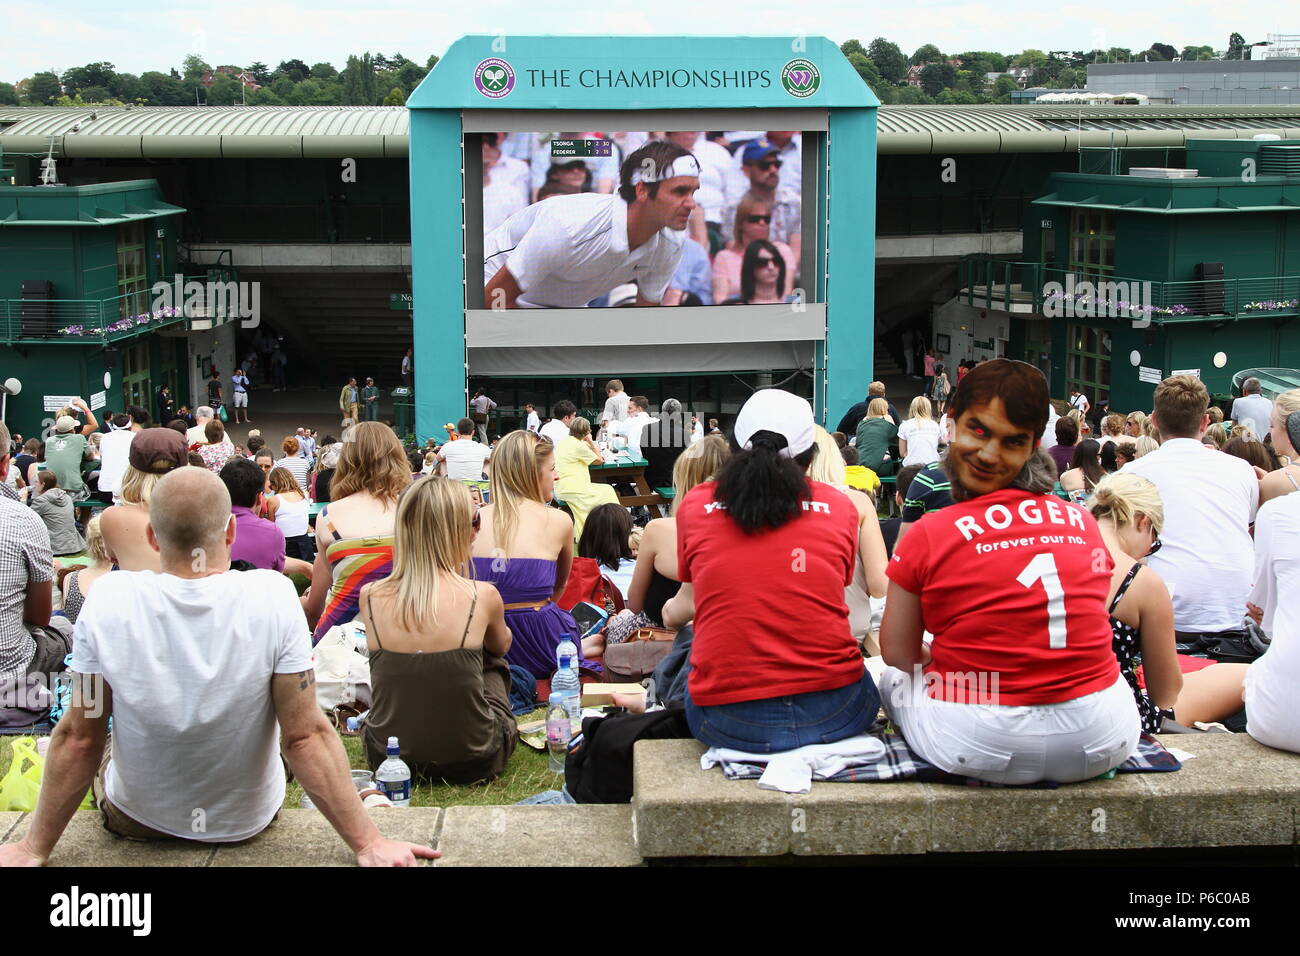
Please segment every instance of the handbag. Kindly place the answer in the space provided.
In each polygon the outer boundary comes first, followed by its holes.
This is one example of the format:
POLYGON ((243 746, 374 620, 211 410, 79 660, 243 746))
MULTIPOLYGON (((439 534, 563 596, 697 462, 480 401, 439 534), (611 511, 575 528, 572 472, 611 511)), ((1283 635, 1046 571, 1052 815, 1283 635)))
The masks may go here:
POLYGON ((219 404, 217 408, 217 414, 220 420, 224 423, 228 422, 228 415, 224 406, 224 404, 219 404))
POLYGON ((660 627, 641 627, 623 643, 607 644, 602 659, 602 664, 610 682, 619 683, 632 683, 639 682, 652 674, 659 663, 672 649, 676 631, 660 627))

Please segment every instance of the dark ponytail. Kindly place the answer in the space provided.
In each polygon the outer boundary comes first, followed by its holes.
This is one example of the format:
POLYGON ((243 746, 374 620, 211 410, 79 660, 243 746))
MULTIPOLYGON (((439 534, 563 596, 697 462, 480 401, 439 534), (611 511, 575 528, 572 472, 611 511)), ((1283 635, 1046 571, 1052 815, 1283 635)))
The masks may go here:
POLYGON ((750 438, 751 449, 738 451, 729 458, 719 474, 714 496, 716 501, 724 505, 730 518, 747 534, 780 527, 798 516, 802 501, 811 497, 806 471, 816 452, 815 444, 793 460, 778 453, 787 443, 783 435, 761 429, 750 438))

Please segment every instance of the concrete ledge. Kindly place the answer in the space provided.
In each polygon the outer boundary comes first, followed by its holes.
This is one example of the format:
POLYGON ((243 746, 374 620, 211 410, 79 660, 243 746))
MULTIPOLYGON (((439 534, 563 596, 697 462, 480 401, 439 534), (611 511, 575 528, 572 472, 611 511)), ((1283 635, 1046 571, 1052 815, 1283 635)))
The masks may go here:
POLYGON ((1300 806, 1300 756, 1266 748, 1245 735, 1181 735, 1165 738, 1166 745, 1197 755, 1175 773, 1131 774, 1049 790, 987 789, 934 784, 815 784, 809 794, 791 795, 758 789, 756 781, 726 781, 720 770, 700 771, 698 761, 705 745, 689 740, 639 742, 636 747, 634 812, 639 851, 646 857, 734 857, 787 855, 897 855, 935 853, 1138 849, 1149 848, 1291 845, 1296 839, 1296 821, 1300 806))
POLYGON ((595 867, 622 867, 643 865, 642 855, 636 845, 632 824, 632 807, 624 805, 544 805, 536 806, 462 806, 447 808, 438 846, 443 855, 434 866, 595 867))
MULTIPOLYGON (((127 867, 156 866, 180 867, 223 866, 353 866, 353 855, 322 814, 315 810, 285 810, 268 830, 253 839, 236 844, 203 844, 174 841, 132 841, 107 832, 97 811, 77 811, 58 842, 50 861, 51 866, 127 867)), ((434 846, 442 812, 440 808, 411 808, 406 810, 378 809, 367 811, 386 837, 434 846)), ((0 813, 0 842, 11 842, 23 839, 31 822, 32 814, 0 813)))
MULTIPOLYGON (((282 812, 274 824, 256 838, 237 844, 219 845, 209 865, 237 867, 304 867, 349 866, 354 864, 353 853, 321 813, 316 810, 288 810, 282 812)), ((414 807, 406 809, 377 808, 367 811, 381 832, 386 838, 434 847, 443 810, 439 808, 414 807)))

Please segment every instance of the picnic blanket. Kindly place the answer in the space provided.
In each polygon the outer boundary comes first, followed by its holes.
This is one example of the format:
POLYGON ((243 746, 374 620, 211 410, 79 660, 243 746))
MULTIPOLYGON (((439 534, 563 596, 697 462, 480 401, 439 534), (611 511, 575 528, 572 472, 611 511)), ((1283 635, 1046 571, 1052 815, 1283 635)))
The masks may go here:
MULTIPOLYGON (((808 758, 802 761, 809 769, 809 781, 795 780, 789 775, 787 760, 763 782, 764 775, 776 761, 766 755, 744 754, 712 747, 701 758, 701 768, 706 770, 720 764, 726 777, 733 780, 760 779, 760 788, 807 793, 812 780, 851 783, 889 782, 906 781, 953 784, 977 787, 1021 786, 1031 789, 1055 789, 1062 784, 1047 781, 1026 785, 1003 785, 943 771, 913 752, 899 733, 889 724, 878 722, 863 735, 835 744, 804 748, 774 757, 783 758, 808 750, 808 758), (840 747, 836 761, 827 760, 819 767, 816 759, 822 750, 831 750, 840 747), (796 789, 789 789, 782 783, 804 784, 796 789), (865 745, 865 740, 875 740, 875 747, 865 745)), ((1181 762, 1153 737, 1143 734, 1135 752, 1120 766, 1096 779, 1108 779, 1118 773, 1169 772, 1181 769, 1181 762)))

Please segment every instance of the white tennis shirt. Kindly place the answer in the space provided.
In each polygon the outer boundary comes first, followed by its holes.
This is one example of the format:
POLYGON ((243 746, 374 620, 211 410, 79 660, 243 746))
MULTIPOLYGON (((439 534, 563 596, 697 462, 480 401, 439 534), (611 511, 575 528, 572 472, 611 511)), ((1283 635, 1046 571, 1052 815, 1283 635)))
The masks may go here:
POLYGON ((549 198, 521 210, 484 238, 484 281, 486 285, 504 264, 523 291, 516 302, 520 308, 583 307, 622 284, 636 282, 642 296, 655 303, 661 300, 680 259, 687 232, 663 228, 635 250, 628 251, 627 203, 616 194, 587 193, 549 198))

